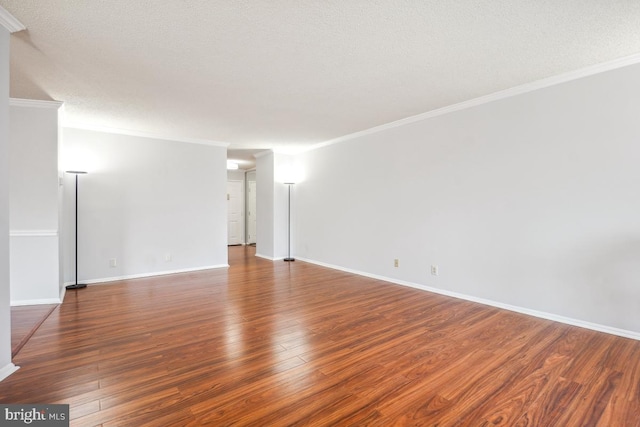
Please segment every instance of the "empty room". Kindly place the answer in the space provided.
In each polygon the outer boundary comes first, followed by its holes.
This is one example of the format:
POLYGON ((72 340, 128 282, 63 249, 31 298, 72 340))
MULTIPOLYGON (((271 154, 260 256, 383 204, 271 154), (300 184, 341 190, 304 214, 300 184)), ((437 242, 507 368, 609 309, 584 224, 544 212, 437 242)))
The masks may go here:
POLYGON ((389 426, 640 426, 640 1, 250 1, 0 0, 0 425, 145 426, 389 426))

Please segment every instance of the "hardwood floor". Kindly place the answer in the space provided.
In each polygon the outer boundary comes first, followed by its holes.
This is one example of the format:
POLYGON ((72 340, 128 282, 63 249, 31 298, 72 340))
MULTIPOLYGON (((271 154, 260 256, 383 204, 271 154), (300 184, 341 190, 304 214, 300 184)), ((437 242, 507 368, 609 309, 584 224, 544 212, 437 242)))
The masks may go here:
POLYGON ((67 292, 64 303, 54 310, 13 361, 22 368, 0 383, 0 403, 69 403, 73 426, 150 426, 245 425, 268 426, 314 425, 537 426, 640 426, 640 342, 573 327, 303 263, 272 262, 254 257, 255 247, 230 247, 230 268, 128 281, 67 292))
POLYGON ((19 306, 11 307, 11 341, 12 357, 15 357, 16 355, 42 323, 57 306, 56 303, 51 305, 43 305, 19 306))

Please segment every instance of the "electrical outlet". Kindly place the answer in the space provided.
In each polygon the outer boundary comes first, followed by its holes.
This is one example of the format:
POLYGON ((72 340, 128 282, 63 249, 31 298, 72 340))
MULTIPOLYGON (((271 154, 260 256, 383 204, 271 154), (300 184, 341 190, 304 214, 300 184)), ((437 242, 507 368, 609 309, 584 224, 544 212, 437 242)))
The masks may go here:
POLYGON ((399 261, 398 259, 394 259, 394 267, 399 267, 399 261))
POLYGON ((438 265, 431 265, 431 274, 435 276, 438 276, 439 274, 439 269, 438 265))
POLYGON ((167 253, 165 256, 165 262, 169 262, 173 259, 172 258, 171 254, 167 253))
POLYGON ((110 268, 114 268, 117 267, 117 259, 113 258, 109 260, 109 264, 110 268))

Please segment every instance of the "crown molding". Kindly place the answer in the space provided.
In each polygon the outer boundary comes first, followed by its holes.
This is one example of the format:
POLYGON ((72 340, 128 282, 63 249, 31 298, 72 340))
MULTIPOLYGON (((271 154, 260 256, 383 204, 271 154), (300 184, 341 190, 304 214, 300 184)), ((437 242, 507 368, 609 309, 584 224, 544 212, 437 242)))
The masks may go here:
POLYGON ((220 147, 228 147, 230 143, 212 140, 186 138, 172 137, 164 135, 132 130, 122 129, 88 124, 76 122, 63 122, 63 128, 85 130, 97 132, 107 133, 154 139, 170 141, 196 144, 220 147))
POLYGON ((26 30, 26 26, 23 24, 16 18, 0 5, 0 26, 2 26, 8 30, 11 33, 20 32, 18 31, 26 30))
POLYGON ((423 120, 470 108, 519 95, 538 90, 609 71, 640 63, 640 54, 636 54, 597 64, 580 69, 535 81, 448 106, 367 129, 315 144, 302 151, 307 152, 342 142, 373 134, 423 120))
POLYGON ((10 98, 9 102, 9 106, 18 107, 45 108, 58 109, 63 106, 64 103, 60 101, 48 100, 38 100, 15 98, 10 98))
POLYGON ((275 153, 271 150, 270 149, 254 154, 253 157, 257 159, 260 158, 264 157, 270 154, 271 154, 275 153))

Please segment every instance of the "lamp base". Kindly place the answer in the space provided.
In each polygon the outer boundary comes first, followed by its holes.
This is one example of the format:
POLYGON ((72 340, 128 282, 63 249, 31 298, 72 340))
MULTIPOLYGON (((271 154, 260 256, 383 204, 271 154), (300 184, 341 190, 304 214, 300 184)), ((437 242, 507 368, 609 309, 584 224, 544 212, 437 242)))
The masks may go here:
POLYGON ((283 260, 286 262, 292 262, 296 260, 293 258, 284 258, 283 260))
POLYGON ((64 287, 68 290, 79 289, 87 287, 87 285, 85 284, 74 284, 64 287))

